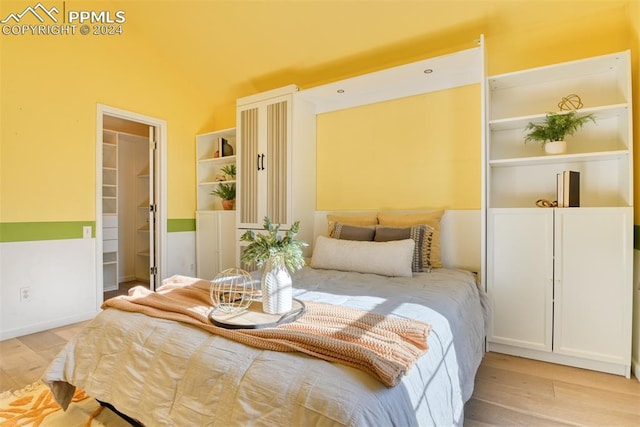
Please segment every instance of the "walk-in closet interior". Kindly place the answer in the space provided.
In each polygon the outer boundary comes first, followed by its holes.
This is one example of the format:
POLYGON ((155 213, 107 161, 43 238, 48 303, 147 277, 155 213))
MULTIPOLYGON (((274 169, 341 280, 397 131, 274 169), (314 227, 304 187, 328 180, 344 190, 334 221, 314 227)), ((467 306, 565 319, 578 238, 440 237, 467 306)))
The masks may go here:
POLYGON ((150 186, 149 125, 107 115, 103 115, 103 173, 102 178, 103 260, 103 291, 127 290, 133 284, 148 284, 150 280, 151 257, 150 244, 153 240, 149 211, 150 201, 150 186))

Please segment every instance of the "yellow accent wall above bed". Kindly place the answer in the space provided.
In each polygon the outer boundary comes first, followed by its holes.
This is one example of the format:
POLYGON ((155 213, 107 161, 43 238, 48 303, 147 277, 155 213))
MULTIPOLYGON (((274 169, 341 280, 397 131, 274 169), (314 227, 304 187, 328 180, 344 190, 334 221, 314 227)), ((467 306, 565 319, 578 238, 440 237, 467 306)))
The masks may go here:
POLYGON ((470 85, 462 87, 317 115, 317 209, 324 210, 365 209, 408 209, 438 207, 457 209, 481 209, 481 110, 480 85, 470 85))

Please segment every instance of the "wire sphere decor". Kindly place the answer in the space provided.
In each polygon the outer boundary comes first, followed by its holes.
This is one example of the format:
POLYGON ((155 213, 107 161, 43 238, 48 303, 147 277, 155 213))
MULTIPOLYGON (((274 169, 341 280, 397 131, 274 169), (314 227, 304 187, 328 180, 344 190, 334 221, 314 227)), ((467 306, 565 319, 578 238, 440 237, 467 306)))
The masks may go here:
POLYGON ((558 104, 559 109, 562 111, 573 110, 577 110, 583 107, 582 99, 576 94, 570 94, 563 97, 558 104))
POLYGON ((238 313, 244 311, 256 297, 259 297, 260 282, 252 277, 247 271, 237 268, 231 268, 223 271, 216 275, 211 282, 210 289, 210 297, 213 308, 216 312, 228 314, 238 313))

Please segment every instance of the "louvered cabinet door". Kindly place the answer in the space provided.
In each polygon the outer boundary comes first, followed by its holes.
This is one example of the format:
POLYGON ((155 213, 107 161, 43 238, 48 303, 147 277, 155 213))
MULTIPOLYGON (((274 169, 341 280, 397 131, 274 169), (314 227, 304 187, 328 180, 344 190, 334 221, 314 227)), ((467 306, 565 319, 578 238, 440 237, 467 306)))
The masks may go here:
POLYGON ((260 111, 259 105, 250 105, 238 110, 238 117, 239 125, 237 130, 238 134, 237 143, 238 149, 236 195, 236 208, 238 212, 239 228, 258 228, 260 220, 259 197, 261 192, 260 173, 261 169, 259 149, 260 111))
POLYGON ((264 101, 243 105, 238 112, 238 154, 240 158, 238 162, 238 174, 236 207, 239 215, 238 227, 243 229, 262 228, 264 217, 268 215, 272 222, 288 226, 291 206, 290 185, 291 96, 287 95, 272 98, 264 101))
POLYGON ((289 226, 290 189, 289 180, 290 169, 288 165, 291 128, 289 124, 289 119, 291 112, 291 107, 288 98, 267 105, 267 153, 266 164, 267 186, 266 211, 272 222, 289 226))

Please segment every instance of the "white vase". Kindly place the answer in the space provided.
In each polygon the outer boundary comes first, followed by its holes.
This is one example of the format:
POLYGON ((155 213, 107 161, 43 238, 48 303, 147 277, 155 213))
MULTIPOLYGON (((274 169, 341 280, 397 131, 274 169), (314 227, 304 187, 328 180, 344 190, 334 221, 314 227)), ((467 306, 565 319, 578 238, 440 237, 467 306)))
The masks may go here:
POLYGON ((285 264, 282 256, 273 256, 266 261, 261 281, 263 312, 271 314, 280 314, 288 312, 292 309, 292 278, 285 264))
POLYGON ((565 153, 567 148, 566 141, 551 141, 553 142, 548 142, 544 144, 544 148, 546 153, 549 154, 561 154, 565 153))

